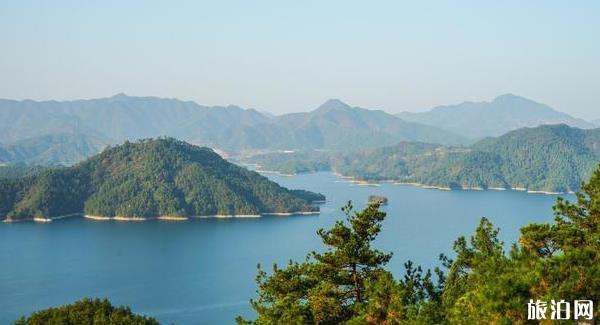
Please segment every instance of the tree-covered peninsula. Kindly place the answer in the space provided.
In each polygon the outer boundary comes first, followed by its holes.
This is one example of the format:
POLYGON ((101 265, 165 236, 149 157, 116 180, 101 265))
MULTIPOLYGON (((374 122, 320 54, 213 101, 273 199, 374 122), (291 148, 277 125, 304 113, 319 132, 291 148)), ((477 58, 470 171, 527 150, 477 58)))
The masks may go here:
POLYGON ((325 200, 323 195, 306 191, 286 189, 255 172, 230 163, 208 148, 203 148, 170 138, 162 138, 129 142, 106 149, 101 153, 72 167, 53 168, 20 178, 0 180, 0 217, 10 222, 30 219, 47 220, 61 216, 85 213, 87 215, 99 217, 144 218, 166 217, 179 218, 190 216, 223 215, 253 215, 268 213, 315 212, 319 209, 311 202, 325 200))
POLYGON ((562 124, 519 129, 495 138, 487 138, 467 147, 411 142, 401 142, 396 145, 350 152, 301 152, 266 154, 251 158, 249 162, 255 163, 265 169, 290 173, 324 170, 333 170, 341 174, 362 180, 373 181, 389 180, 402 183, 417 184, 456 189, 487 189, 491 188, 554 192, 578 191, 582 181, 590 177, 594 169, 600 161, 600 129, 586 130, 571 127, 562 124))

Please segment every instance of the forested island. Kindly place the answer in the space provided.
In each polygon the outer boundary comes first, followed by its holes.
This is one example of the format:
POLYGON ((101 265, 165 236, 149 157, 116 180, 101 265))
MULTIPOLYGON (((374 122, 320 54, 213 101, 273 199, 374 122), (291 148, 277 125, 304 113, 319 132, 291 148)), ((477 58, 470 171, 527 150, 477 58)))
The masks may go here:
POLYGON ((260 155, 250 158, 249 162, 259 164, 262 169, 293 173, 327 170, 332 170, 340 174, 367 181, 389 181, 412 185, 424 185, 450 189, 508 189, 527 190, 533 192, 569 192, 578 190, 582 181, 588 178, 600 161, 600 129, 586 130, 571 127, 561 124, 518 129, 496 138, 486 138, 470 146, 452 146, 415 142, 401 142, 393 146, 349 152, 300 151, 292 153, 274 153, 260 155))
POLYGON ((141 220, 152 218, 183 219, 190 216, 239 215, 255 216, 265 213, 285 214, 298 213, 317 213, 319 208, 311 202, 325 200, 323 195, 302 190, 290 190, 280 186, 257 173, 228 162, 210 149, 199 147, 171 138, 162 138, 127 142, 118 146, 107 148, 101 153, 71 167, 51 168, 34 173, 24 172, 23 177, 0 179, 0 217, 8 221, 36 220, 47 221, 60 217, 82 214, 93 218, 102 219, 114 218, 126 220, 141 220))

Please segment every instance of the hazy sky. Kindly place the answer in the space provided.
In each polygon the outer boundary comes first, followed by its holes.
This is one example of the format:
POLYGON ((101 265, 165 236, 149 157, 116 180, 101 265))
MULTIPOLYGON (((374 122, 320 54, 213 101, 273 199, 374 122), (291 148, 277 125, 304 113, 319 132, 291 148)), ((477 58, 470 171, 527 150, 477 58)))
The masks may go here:
POLYGON ((149 95, 193 100, 206 105, 233 104, 278 113, 311 110, 329 98, 338 98, 356 106, 383 109, 390 112, 426 110, 436 105, 490 99, 502 93, 514 93, 537 100, 578 117, 600 119, 600 1, 495 1, 388 1, 185 1, 0 1, 0 98, 65 99, 103 97, 122 92, 132 95, 149 95))

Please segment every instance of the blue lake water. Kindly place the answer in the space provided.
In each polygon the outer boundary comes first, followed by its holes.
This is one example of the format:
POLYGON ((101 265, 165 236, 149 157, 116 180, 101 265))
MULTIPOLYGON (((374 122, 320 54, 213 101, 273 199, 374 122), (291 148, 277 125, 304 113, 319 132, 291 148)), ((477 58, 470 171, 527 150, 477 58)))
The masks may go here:
POLYGON ((321 192, 327 196, 328 203, 322 205, 320 216, 297 216, 238 219, 197 219, 181 222, 150 221, 142 222, 91 221, 78 218, 60 220, 47 224, 22 223, 16 224, 0 224, 0 324, 6 324, 34 310, 72 302, 83 297, 108 297, 114 304, 131 306, 134 311, 156 317, 165 324, 230 324, 236 315, 253 316, 248 300, 255 295, 256 264, 260 263, 269 267, 273 262, 284 263, 290 259, 302 259, 308 251, 323 249, 315 233, 320 228, 329 226, 343 216, 339 208, 352 199, 357 209, 363 207, 370 194, 387 196, 390 204, 383 208, 388 214, 376 246, 395 254, 388 268, 397 275, 402 274, 404 261, 410 259, 426 267, 436 266, 439 253, 449 253, 453 242, 458 236, 471 234, 482 216, 488 216, 501 230, 500 236, 508 243, 517 239, 519 227, 531 222, 552 221, 552 206, 557 197, 510 191, 444 191, 386 184, 376 187, 358 186, 345 182, 330 173, 315 173, 291 177, 267 176, 284 186, 321 192))

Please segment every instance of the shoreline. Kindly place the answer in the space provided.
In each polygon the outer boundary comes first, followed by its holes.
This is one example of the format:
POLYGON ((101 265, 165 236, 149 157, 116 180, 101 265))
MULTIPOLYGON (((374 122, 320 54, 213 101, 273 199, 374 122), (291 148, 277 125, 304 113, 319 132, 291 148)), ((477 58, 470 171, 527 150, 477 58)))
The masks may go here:
MULTIPOLYGON (((488 191, 511 191, 524 192, 528 194, 532 194, 553 195, 551 196, 570 194, 575 194, 576 192, 570 190, 564 192, 528 189, 523 187, 487 187, 487 188, 475 186, 462 186, 459 188, 452 188, 444 186, 435 185, 431 185, 415 182, 406 182, 388 179, 386 180, 361 180, 356 178, 356 177, 344 175, 336 171, 328 170, 330 171, 317 171, 305 172, 291 175, 287 174, 284 176, 297 176, 303 174, 308 174, 322 172, 327 172, 332 174, 339 179, 334 182, 349 183, 353 186, 378 187, 382 184, 390 184, 404 186, 410 186, 428 189, 432 189, 446 191, 477 191, 481 192, 488 191)), ((268 171, 266 173, 278 174, 282 174, 275 171, 268 171)))
POLYGON ((320 213, 320 211, 308 211, 306 212, 299 211, 295 212, 276 212, 266 213, 262 213, 261 216, 284 216, 303 215, 319 215, 320 213))
POLYGON ((433 189, 445 191, 451 191, 452 189, 448 187, 429 185, 413 182, 393 182, 392 185, 407 186, 418 187, 426 189, 433 189))
POLYGON ((68 218, 77 217, 81 217, 84 215, 81 213, 72 213, 74 214, 63 215, 55 217, 31 217, 23 219, 16 220, 12 220, 7 218, 1 221, 4 223, 12 223, 27 222, 44 223, 48 223, 53 221, 68 218))
POLYGON ((497 187, 488 187, 486 188, 482 187, 462 186, 459 188, 454 188, 446 187, 431 185, 427 185, 419 183, 401 182, 393 182, 394 185, 408 186, 412 186, 417 187, 428 189, 434 189, 448 191, 507 191, 507 190, 519 192, 524 192, 530 194, 556 195, 571 194, 576 193, 572 191, 564 192, 549 191, 539 190, 530 190, 526 188, 518 187, 507 188, 497 187))
POLYGON ((284 177, 291 177, 299 175, 295 173, 293 174, 288 174, 276 171, 266 170, 256 169, 253 171, 260 173, 269 174, 273 174, 284 177))
POLYGON ((209 215, 177 216, 140 217, 129 217, 117 216, 111 217, 103 216, 89 215, 82 213, 77 213, 49 218, 45 217, 33 217, 15 220, 5 219, 1 221, 4 223, 17 223, 24 222, 47 223, 57 220, 74 217, 79 217, 86 219, 97 221, 137 222, 157 220, 162 221, 187 221, 191 219, 227 219, 234 218, 247 219, 260 218, 264 216, 272 216, 315 215, 319 215, 321 211, 296 211, 294 212, 268 212, 257 214, 217 215, 209 215))
POLYGON ((561 192, 545 191, 531 190, 527 190, 527 193, 532 194, 539 194, 550 195, 554 195, 569 194, 569 192, 561 192))
POLYGON ((221 219, 240 218, 259 218, 261 217, 260 213, 259 215, 250 215, 245 214, 241 215, 200 215, 190 216, 190 218, 199 219, 221 219))
POLYGON ((521 187, 512 187, 508 188, 498 187, 487 187, 487 188, 475 186, 462 186, 459 188, 453 188, 442 186, 432 185, 428 185, 416 182, 405 182, 392 180, 372 181, 359 180, 351 176, 346 176, 334 171, 330 171, 335 177, 342 179, 335 182, 347 182, 352 184, 356 184, 360 186, 372 186, 376 187, 380 184, 390 184, 404 186, 409 186, 418 187, 426 189, 431 189, 447 191, 505 191, 509 190, 523 192, 530 194, 556 195, 573 194, 576 192, 570 191, 564 192, 537 190, 533 190, 521 187))

